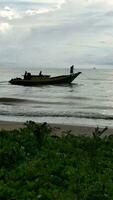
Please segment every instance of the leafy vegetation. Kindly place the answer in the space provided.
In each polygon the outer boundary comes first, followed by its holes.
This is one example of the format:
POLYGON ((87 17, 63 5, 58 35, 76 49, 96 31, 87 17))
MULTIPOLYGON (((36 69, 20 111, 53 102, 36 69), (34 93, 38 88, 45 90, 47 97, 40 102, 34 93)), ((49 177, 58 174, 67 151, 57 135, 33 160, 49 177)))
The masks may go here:
POLYGON ((101 137, 101 135, 104 131, 100 132, 98 127, 92 135, 92 137, 78 136, 74 136, 68 133, 68 134, 64 136, 58 137, 51 136, 51 129, 46 123, 42 124, 36 124, 33 121, 27 122, 25 128, 15 130, 11 131, 1 130, 0 133, 0 200, 62 200, 109 200, 113 199, 113 136, 101 137))

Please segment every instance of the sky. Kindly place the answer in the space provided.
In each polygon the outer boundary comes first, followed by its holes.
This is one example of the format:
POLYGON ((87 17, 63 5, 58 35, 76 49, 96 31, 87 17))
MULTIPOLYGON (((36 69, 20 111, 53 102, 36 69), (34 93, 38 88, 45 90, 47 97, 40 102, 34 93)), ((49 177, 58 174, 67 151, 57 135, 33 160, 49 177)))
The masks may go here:
POLYGON ((0 0, 0 66, 16 66, 20 67, 29 66, 66 67, 74 64, 77 66, 93 66, 97 65, 108 66, 113 66, 113 0, 0 0))

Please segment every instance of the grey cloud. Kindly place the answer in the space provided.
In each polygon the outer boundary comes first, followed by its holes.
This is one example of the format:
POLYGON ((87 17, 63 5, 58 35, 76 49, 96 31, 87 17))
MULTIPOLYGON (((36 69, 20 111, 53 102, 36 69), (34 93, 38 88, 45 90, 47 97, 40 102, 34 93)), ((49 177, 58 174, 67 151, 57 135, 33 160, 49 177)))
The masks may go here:
MULTIPOLYGON (((12 31, 5 35, 1 34, 0 41, 0 62, 9 65, 11 63, 15 65, 16 61, 19 66, 32 65, 32 66, 43 65, 53 67, 54 65, 59 66, 65 66, 68 64, 77 63, 78 65, 86 63, 105 64, 112 64, 112 48, 107 41, 106 37, 110 37, 113 33, 112 22, 112 16, 108 14, 112 10, 109 7, 109 12, 100 8, 100 6, 97 10, 95 6, 91 11, 88 6, 81 5, 73 0, 70 0, 64 5, 61 10, 57 10, 53 13, 47 13, 45 14, 27 17, 25 16, 21 19, 13 19, 10 23, 13 27, 12 31)), ((37 9, 38 7, 49 6, 54 5, 49 3, 33 3, 29 2, 26 6, 26 1, 20 2, 15 1, 13 5, 22 11, 29 8, 37 9)), ((6 1, 11 4, 12 1, 6 1)), ((4 19, 6 22, 8 20, 4 19)))

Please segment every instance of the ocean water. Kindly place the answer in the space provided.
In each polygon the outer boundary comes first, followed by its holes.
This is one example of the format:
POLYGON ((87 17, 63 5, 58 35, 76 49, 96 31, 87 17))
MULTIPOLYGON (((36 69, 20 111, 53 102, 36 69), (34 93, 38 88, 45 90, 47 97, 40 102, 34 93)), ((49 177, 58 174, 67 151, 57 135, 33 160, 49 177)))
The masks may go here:
MULTIPOLYGON (((109 126, 113 127, 113 69, 75 69, 76 72, 81 71, 82 73, 75 79, 71 85, 52 85, 32 87, 27 86, 23 86, 11 85, 8 81, 12 78, 19 77, 23 74, 26 69, 20 68, 6 68, 0 67, 0 120, 5 121, 17 121, 24 122, 28 120, 33 120, 37 122, 59 123, 64 124, 70 124, 74 125, 78 124, 100 126, 109 126)), ((36 75, 41 69, 44 74, 57 75, 68 74, 70 69, 58 69, 53 69, 42 68, 44 69, 29 68, 29 71, 36 75)))

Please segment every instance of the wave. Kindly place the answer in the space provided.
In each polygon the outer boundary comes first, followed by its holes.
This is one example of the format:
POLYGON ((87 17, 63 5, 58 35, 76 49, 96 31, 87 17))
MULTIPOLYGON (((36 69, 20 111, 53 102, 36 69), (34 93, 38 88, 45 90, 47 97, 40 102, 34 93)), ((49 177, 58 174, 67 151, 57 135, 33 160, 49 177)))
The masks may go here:
POLYGON ((2 83, 7 83, 9 81, 0 81, 0 85, 2 83))
POLYGON ((49 101, 41 100, 43 101, 39 100, 27 99, 13 98, 5 97, 1 97, 0 99, 0 103, 3 104, 10 104, 8 105, 13 104, 14 104, 18 103, 16 104, 21 103, 29 103, 34 104, 32 103, 37 104, 46 104, 51 105, 49 104, 53 105, 51 104, 56 105, 67 105, 71 104, 71 105, 73 104, 74 106, 75 102, 73 100, 77 99, 75 100, 86 100, 86 98, 82 97, 70 97, 72 98, 68 97, 70 98, 66 98, 71 100, 70 102, 66 102, 62 101, 64 102, 60 101, 49 101))
POLYGON ((1 97, 0 100, 0 102, 13 102, 11 103, 16 102, 23 102, 28 100, 24 99, 13 98, 1 97))
POLYGON ((74 100, 84 100, 82 101, 87 100, 91 100, 93 98, 88 97, 76 96, 65 96, 64 99, 67 98, 65 99, 74 100))
POLYGON ((98 113, 84 113, 80 112, 76 113, 57 113, 41 112, 16 112, 6 111, 2 111, 1 113, 0 111, 0 116, 10 116, 21 117, 19 116, 26 117, 48 117, 52 118, 55 117, 60 118, 58 117, 67 118, 77 118, 92 119, 96 119, 94 120, 100 119, 109 120, 113 120, 113 115, 106 115, 98 113))

